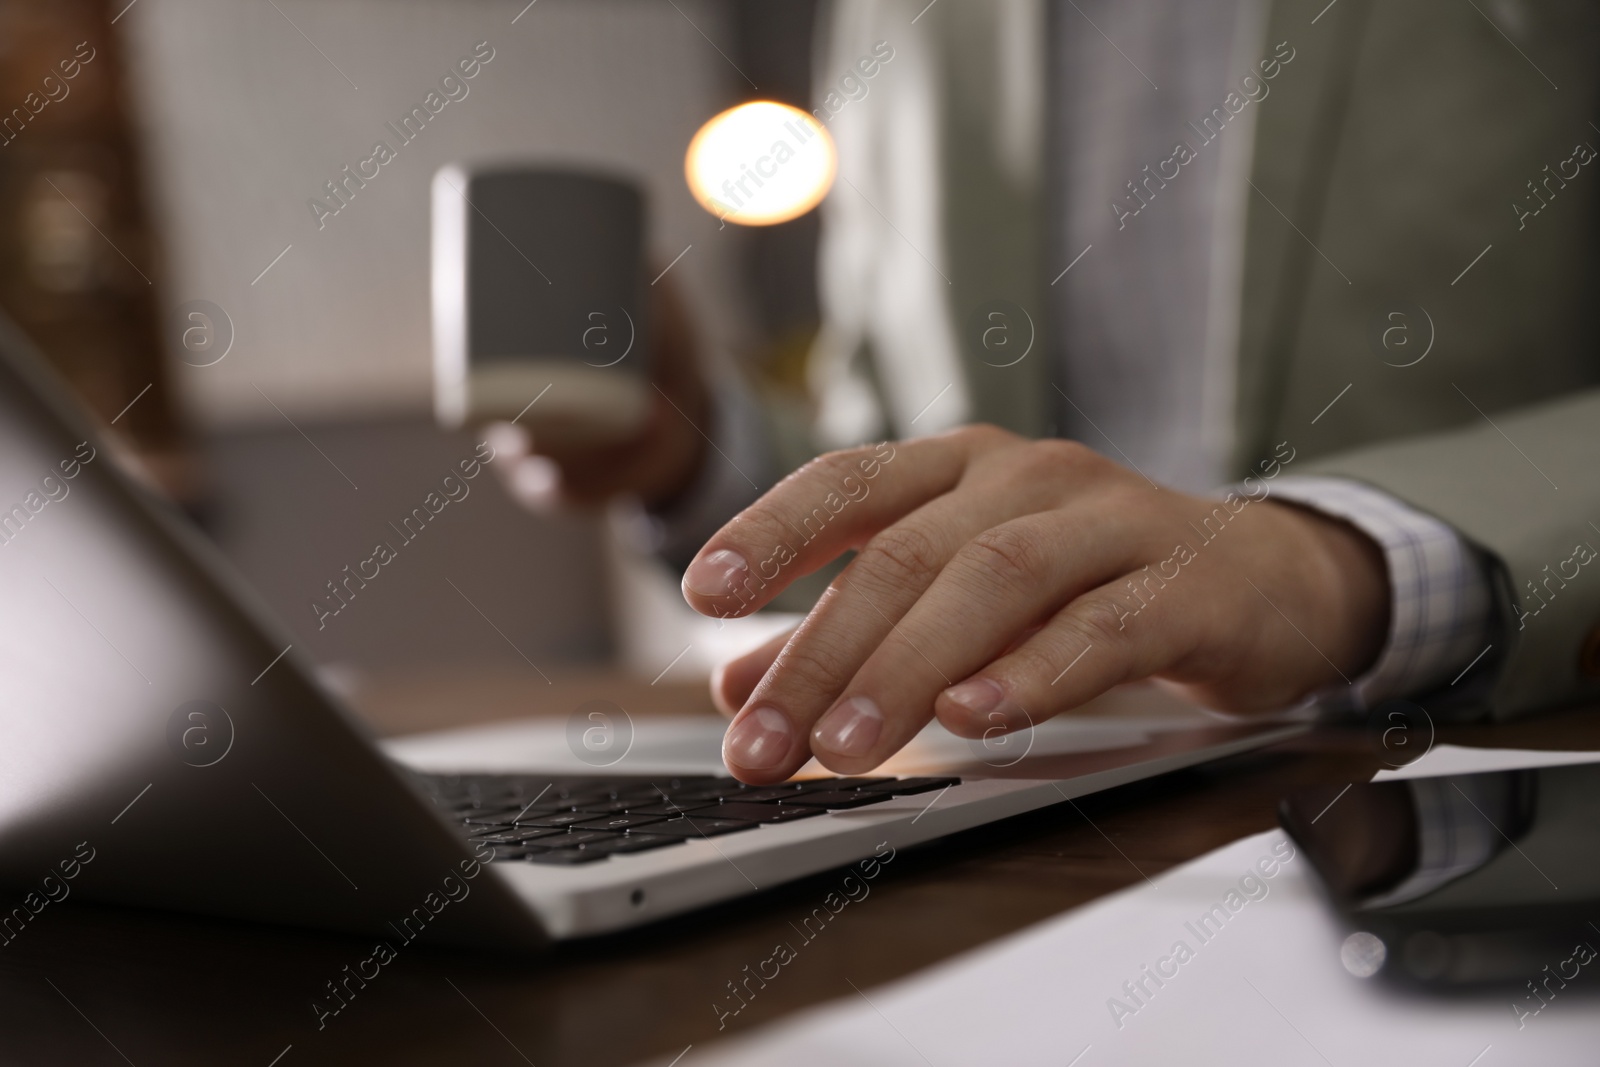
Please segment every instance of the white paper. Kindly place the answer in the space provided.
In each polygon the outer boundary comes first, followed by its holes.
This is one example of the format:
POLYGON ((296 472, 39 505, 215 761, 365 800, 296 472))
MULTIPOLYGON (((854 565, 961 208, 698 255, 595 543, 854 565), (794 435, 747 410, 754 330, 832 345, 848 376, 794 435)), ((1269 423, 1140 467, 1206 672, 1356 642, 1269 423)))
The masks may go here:
MULTIPOLYGON (((1263 878, 1257 863, 1293 847, 1280 831, 1251 836, 1160 876, 886 987, 853 990, 841 975, 841 999, 727 1042, 696 1048, 682 1066, 842 1064, 919 1067, 995 1064, 1048 1067, 1191 1064, 1492 1067, 1527 1064, 1592 1064, 1600 1060, 1600 1012, 1594 1009, 1600 974, 1581 973, 1566 993, 1520 1027, 1508 991, 1449 998, 1409 994, 1350 975, 1338 959, 1344 932, 1322 900, 1303 858, 1297 855, 1263 878), (1197 933, 1196 923, 1215 904, 1227 909, 1230 889, 1241 906, 1197 933), (1174 971, 1157 986, 1145 966, 1174 971), (1172 955, 1179 941, 1193 954, 1182 963, 1172 955), (1144 993, 1130 994, 1124 983, 1143 983, 1144 993)), ((1415 774, 1571 763, 1591 754, 1465 750, 1441 745, 1411 769, 1415 774)))
POLYGON ((1380 781, 1426 776, 1436 776, 1508 769, 1569 765, 1600 760, 1600 752, 1470 748, 1442 743, 1434 747, 1414 762, 1396 770, 1380 770, 1371 780, 1380 781))

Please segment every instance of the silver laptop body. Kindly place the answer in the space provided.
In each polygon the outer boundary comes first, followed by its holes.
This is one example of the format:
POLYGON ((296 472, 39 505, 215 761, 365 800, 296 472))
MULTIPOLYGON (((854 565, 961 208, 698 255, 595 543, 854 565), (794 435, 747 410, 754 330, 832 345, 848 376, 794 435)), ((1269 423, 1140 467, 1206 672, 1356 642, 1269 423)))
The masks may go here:
POLYGON ((715 761, 717 722, 680 720, 641 727, 641 747, 623 764, 604 770, 566 764, 537 723, 390 741, 386 755, 335 696, 321 687, 284 626, 268 616, 207 540, 170 507, 122 472, 88 419, 10 323, 0 319, 0 942, 12 939, 47 908, 69 897, 371 935, 508 950, 535 949, 549 941, 623 929, 873 857, 1070 798, 1271 743, 1304 728, 1292 725, 1195 724, 1194 717, 1062 719, 997 750, 928 734, 882 774, 959 778, 903 797, 881 782, 870 805, 730 832, 685 834, 668 846, 590 856, 569 864, 531 861, 562 841, 531 842, 528 852, 485 844, 482 827, 464 822, 461 783, 475 774, 520 774, 525 796, 541 781, 592 795, 599 778, 670 793, 726 774, 715 761))

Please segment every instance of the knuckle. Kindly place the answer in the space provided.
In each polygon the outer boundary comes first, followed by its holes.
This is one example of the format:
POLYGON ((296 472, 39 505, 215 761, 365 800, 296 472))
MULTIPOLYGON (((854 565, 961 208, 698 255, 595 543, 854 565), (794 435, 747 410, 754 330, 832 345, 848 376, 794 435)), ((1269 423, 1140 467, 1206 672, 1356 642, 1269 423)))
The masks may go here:
POLYGON ((824 453, 808 461, 794 472, 786 481, 814 480, 835 481, 852 470, 857 462, 869 450, 857 448, 837 450, 824 453))
POLYGON ((936 541, 927 534, 912 526, 903 524, 888 528, 872 538, 862 550, 853 567, 877 576, 894 586, 917 586, 927 584, 943 564, 942 554, 936 541))
POLYGON ((1016 434, 991 423, 970 423, 949 431, 951 435, 976 450, 983 450, 1014 443, 1022 439, 1016 434))
POLYGON ((1060 472, 1080 472, 1099 469, 1109 462, 1099 453, 1078 441, 1063 439, 1049 439, 1035 442, 1029 446, 1029 461, 1043 468, 1060 472))
POLYGON ((974 538, 963 551, 966 561, 982 573, 1007 585, 1032 585, 1049 570, 1049 560, 1046 551, 1032 533, 1012 525, 1005 525, 982 532, 974 538))
POLYGON ((830 496, 849 495, 858 486, 861 469, 876 454, 869 447, 828 452, 811 459, 784 478, 763 496, 759 510, 771 528, 768 532, 780 535, 786 526, 798 528, 809 518, 823 525, 839 510, 837 505, 829 502, 830 496))
POLYGON ((1127 609, 1109 596, 1091 595, 1082 598, 1067 609, 1065 620, 1069 628, 1077 632, 1089 645, 1120 646, 1126 638, 1126 627, 1127 609))
POLYGON ((1089 450, 1075 442, 1055 439, 1028 442, 995 458, 994 470, 1006 483, 1020 487, 1036 488, 1061 484, 1066 478, 1075 480, 1086 464, 1081 454, 1089 450))
POLYGON ((1006 657, 1006 675, 1026 688, 1033 688, 1048 684, 1049 680, 1056 675, 1060 668, 1057 662, 1061 657, 1057 652, 1068 643, 1057 640, 1040 640, 1041 636, 1026 642, 1006 657))
POLYGON ((876 465, 884 462, 881 445, 869 445, 831 451, 820 455, 808 461, 784 479, 782 484, 807 486, 814 490, 849 490, 852 485, 856 485, 864 474, 871 477, 876 465))
POLYGON ((1066 438, 1046 438, 1033 442, 1031 447, 1041 454, 1051 456, 1063 461, 1074 461, 1089 457, 1097 457, 1098 453, 1078 440, 1066 438))
POLYGON ((767 678, 781 678, 781 687, 788 693, 831 693, 842 685, 848 674, 841 672, 848 659, 813 635, 811 640, 793 640, 782 651, 767 674, 767 678))

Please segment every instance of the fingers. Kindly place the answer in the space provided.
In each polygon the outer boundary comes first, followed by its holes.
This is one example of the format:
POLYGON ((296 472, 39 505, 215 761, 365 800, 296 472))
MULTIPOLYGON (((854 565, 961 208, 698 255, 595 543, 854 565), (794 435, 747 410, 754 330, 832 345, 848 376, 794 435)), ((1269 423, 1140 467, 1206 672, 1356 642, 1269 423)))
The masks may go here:
MULTIPOLYGON (((1082 592, 1126 571, 1140 555, 1141 547, 1117 511, 1082 507, 1029 515, 982 532, 960 550, 850 680, 810 735, 811 751, 827 768, 844 773, 865 771, 887 759, 928 722, 939 694, 1006 651, 1019 634, 1082 592)), ((950 727, 959 734, 976 737, 996 724, 987 707, 972 710, 972 721, 950 727)))
POLYGON ((538 513, 552 513, 568 506, 595 506, 623 492, 635 494, 647 505, 656 505, 681 493, 699 469, 707 446, 696 425, 710 420, 703 411, 696 422, 659 393, 652 394, 650 411, 640 432, 626 441, 608 444, 567 444, 538 437, 520 425, 502 422, 486 427, 486 437, 501 457, 494 466, 513 499, 538 513))
POLYGON ((731 717, 747 702, 755 688, 777 657, 794 632, 793 627, 771 638, 756 648, 716 666, 711 677, 710 688, 713 702, 722 713, 731 717))
POLYGON ((832 585, 796 631, 751 694, 724 739, 724 759, 735 775, 748 782, 779 781, 796 771, 811 755, 807 734, 872 652, 889 637, 895 624, 933 582, 948 561, 973 536, 1010 518, 1005 492, 991 490, 942 496, 873 538, 832 585))
POLYGON ((786 643, 775 641, 733 665, 717 681, 723 705, 744 701, 724 740, 724 761, 747 782, 774 782, 794 772, 812 755, 833 771, 856 774, 876 765, 908 741, 934 713, 951 732, 970 737, 1032 725, 1128 681, 1153 676, 1183 685, 1202 704, 1241 712, 1283 706, 1343 674, 1333 658, 1365 663, 1386 615, 1385 571, 1374 547, 1347 542, 1355 535, 1287 508, 1253 507, 1232 495, 1220 504, 1152 488, 1076 446, 1044 442, 1017 448, 953 435, 900 446, 897 470, 869 493, 828 504, 803 547, 755 565, 749 547, 779 535, 808 496, 818 495, 863 453, 840 453, 802 471, 717 535, 696 561, 689 578, 720 577, 714 589, 686 580, 691 601, 729 615, 753 609, 788 582, 783 566, 800 575, 851 546, 861 550, 786 643))
POLYGON ((500 460, 512 460, 524 458, 530 452, 531 438, 524 427, 512 422, 500 420, 487 423, 482 429, 483 439, 493 448, 495 457, 500 460))
POLYGON ((672 277, 652 291, 650 406, 643 424, 626 440, 606 443, 562 441, 559 434, 532 435, 525 424, 499 422, 486 427, 486 437, 506 459, 495 467, 513 499, 538 513, 553 513, 564 507, 594 507, 620 494, 634 494, 648 507, 660 507, 684 493, 704 464, 708 447, 704 431, 714 423, 712 396, 696 358, 693 332, 684 307, 674 290, 672 277))
POLYGON ((558 466, 549 458, 532 452, 532 437, 524 426, 505 421, 495 421, 483 427, 484 440, 494 449, 496 461, 493 465, 496 475, 510 496, 520 505, 537 514, 550 514, 559 509, 561 502, 561 474, 558 466))
POLYGON ((835 452, 818 458, 785 479, 711 538, 686 571, 682 586, 686 600, 701 614, 738 618, 764 605, 795 579, 810 573, 958 484, 967 463, 967 439, 952 433, 908 442, 835 452))
POLYGON ((1206 706, 1245 714, 1287 707, 1323 686, 1350 679, 1342 663, 1365 664, 1387 626, 1383 563, 1366 544, 1339 541, 1351 535, 1324 520, 1268 504, 1237 515, 1225 539, 1182 540, 1170 551, 1143 557, 1157 560, 1074 598, 1035 635, 937 697, 934 713, 951 731, 973 737, 998 725, 1008 730, 1030 725, 1082 704, 1123 682, 1154 676, 1181 686, 1189 698, 1206 706))
POLYGON ((554 461, 543 455, 531 454, 509 461, 504 471, 503 480, 510 495, 520 504, 536 514, 547 515, 556 513, 563 504, 562 488, 563 480, 560 468, 554 461))
POLYGON ((1196 643, 1196 633, 1214 624, 1204 600, 1183 589, 1167 590, 1159 574, 1147 567, 1094 588, 1073 600, 1023 644, 937 696, 933 711, 947 730, 973 738, 997 726, 1006 730, 1025 728, 1085 703, 1121 682, 1158 674, 1188 655, 1196 643))
POLYGON ((554 462, 559 469, 559 489, 562 500, 575 505, 595 505, 621 493, 637 493, 649 502, 670 485, 675 491, 695 470, 703 443, 698 431, 653 388, 645 424, 630 439, 615 443, 571 445, 535 436, 531 446, 554 462))

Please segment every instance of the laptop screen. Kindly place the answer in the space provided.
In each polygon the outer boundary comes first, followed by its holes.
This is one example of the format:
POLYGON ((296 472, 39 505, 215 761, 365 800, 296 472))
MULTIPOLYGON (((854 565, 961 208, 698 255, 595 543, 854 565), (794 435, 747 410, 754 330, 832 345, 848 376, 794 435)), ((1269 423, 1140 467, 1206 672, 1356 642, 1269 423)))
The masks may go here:
MULTIPOLYGON (((10 324, 0 320, 0 889, 0 942, 9 943, 51 902, 71 896, 360 931, 381 931, 469 855, 340 709, 301 669, 281 628, 267 619, 200 535, 120 470, 108 447, 10 324)), ((457 909, 439 937, 498 944, 535 934, 508 895, 483 878, 474 906, 457 909)))

